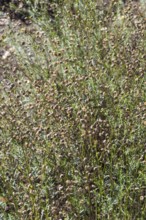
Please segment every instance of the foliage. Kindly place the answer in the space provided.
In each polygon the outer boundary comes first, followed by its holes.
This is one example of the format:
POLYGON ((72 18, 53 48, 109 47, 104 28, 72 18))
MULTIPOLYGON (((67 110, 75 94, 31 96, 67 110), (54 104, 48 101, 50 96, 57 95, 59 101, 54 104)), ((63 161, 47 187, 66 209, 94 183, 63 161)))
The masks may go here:
POLYGON ((145 96, 144 92, 145 56, 146 51, 145 38, 145 18, 135 4, 129 3, 125 7, 121 1, 112 1, 107 5, 94 1, 70 1, 64 0, 59 8, 54 2, 51 6, 55 12, 54 18, 46 17, 46 13, 40 12, 39 16, 32 9, 31 14, 35 28, 28 32, 23 28, 16 32, 11 30, 5 40, 6 44, 13 45, 18 62, 19 68, 14 70, 14 74, 8 72, 0 85, 0 169, 0 210, 3 219, 46 219, 50 220, 67 219, 87 220, 92 219, 144 219, 146 214, 144 205, 145 201, 145 143, 144 126, 145 108, 144 104, 145 96))

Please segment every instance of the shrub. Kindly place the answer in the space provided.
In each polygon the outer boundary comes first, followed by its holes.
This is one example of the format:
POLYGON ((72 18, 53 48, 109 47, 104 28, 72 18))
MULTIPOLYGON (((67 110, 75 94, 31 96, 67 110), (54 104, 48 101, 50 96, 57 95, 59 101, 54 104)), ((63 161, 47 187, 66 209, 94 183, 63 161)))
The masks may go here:
POLYGON ((143 15, 135 10, 135 6, 131 4, 124 7, 121 1, 111 1, 110 5, 106 6, 102 4, 97 5, 96 1, 74 1, 63 1, 60 8, 55 4, 51 5, 56 12, 54 19, 46 19, 43 13, 38 16, 32 11, 32 16, 34 28, 29 30, 21 29, 16 32, 12 30, 4 41, 14 46, 19 67, 12 78, 10 73, 6 75, 1 84, 0 103, 0 140, 1 146, 0 189, 2 205, 0 205, 2 218, 27 219, 84 219, 144 219, 145 215, 144 202, 145 198, 144 165, 145 142, 144 127, 144 106, 145 40, 145 21, 143 15))

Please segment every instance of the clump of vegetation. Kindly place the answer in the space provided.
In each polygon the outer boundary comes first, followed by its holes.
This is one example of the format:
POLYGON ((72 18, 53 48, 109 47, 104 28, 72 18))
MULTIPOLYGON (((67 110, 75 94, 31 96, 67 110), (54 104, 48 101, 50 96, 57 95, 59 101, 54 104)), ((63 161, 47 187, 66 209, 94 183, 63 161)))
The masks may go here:
POLYGON ((29 24, 29 20, 30 22, 32 18, 32 13, 35 12, 35 14, 38 18, 38 16, 42 16, 42 14, 44 14, 52 18, 54 18, 54 13, 57 12, 53 10, 52 5, 54 4, 58 6, 56 7, 60 7, 62 5, 63 1, 47 0, 40 1, 28 0, 18 0, 20 1, 14 0, 1 0, 0 3, 0 11, 3 11, 8 13, 11 19, 18 19, 26 23, 27 24, 29 24))
POLYGON ((145 60, 146 49, 145 40, 145 18, 138 5, 130 3, 124 6, 121 1, 111 1, 108 5, 94 1, 64 1, 57 7, 56 3, 51 3, 51 8, 55 11, 54 18, 46 17, 42 6, 43 12, 38 15, 32 10, 32 17, 35 28, 27 31, 24 27, 16 32, 11 30, 4 40, 5 44, 13 45, 19 66, 12 74, 7 72, 0 85, 0 164, 0 211, 2 219, 46 219, 50 220, 67 219, 87 220, 108 219, 145 219, 145 207, 145 132, 144 122, 145 114, 145 98, 144 89, 145 81, 144 76, 146 67, 145 60))

